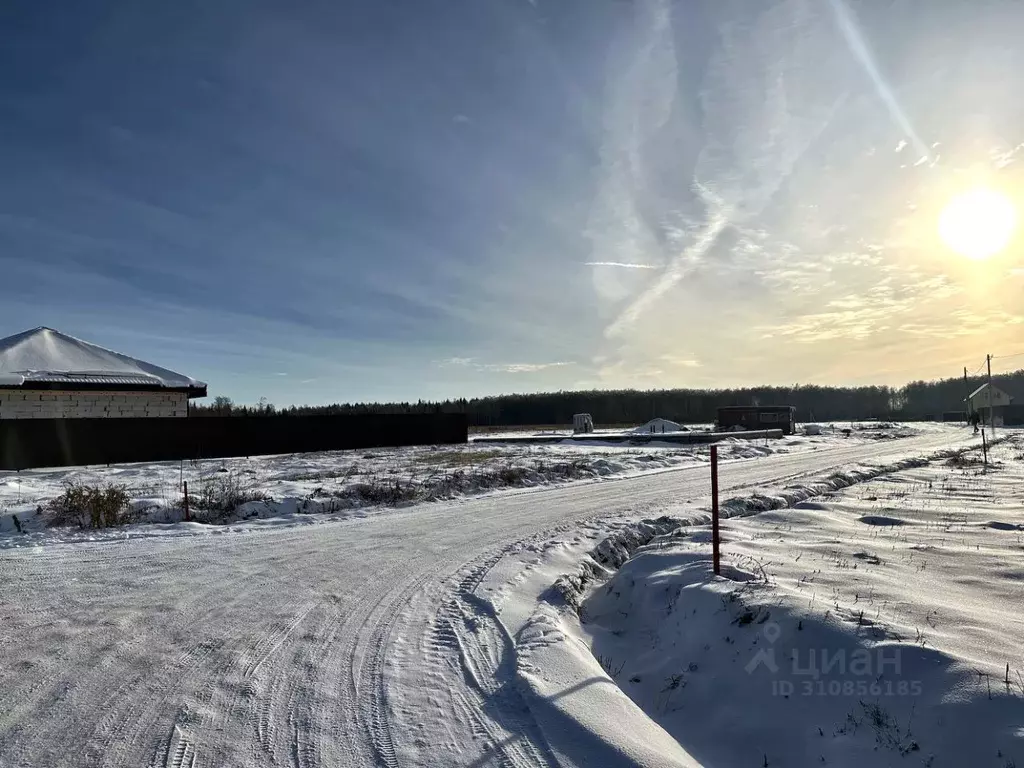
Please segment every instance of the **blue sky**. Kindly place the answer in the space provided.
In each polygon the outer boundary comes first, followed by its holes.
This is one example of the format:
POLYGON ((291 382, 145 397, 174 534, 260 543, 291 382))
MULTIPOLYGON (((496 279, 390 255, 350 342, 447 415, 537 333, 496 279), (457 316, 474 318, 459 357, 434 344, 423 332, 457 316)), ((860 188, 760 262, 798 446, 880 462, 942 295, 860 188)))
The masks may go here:
POLYGON ((1019 237, 993 259, 977 263, 951 252, 936 236, 936 217, 950 197, 980 183, 1022 203, 1024 53, 1016 43, 1024 12, 1017 2, 781 0, 477 0, 275 3, 258 1, 133 2, 6 2, 0 16, 0 335, 44 324, 208 381, 212 394, 285 403, 449 397, 562 388, 709 386, 764 383, 893 383, 955 374, 987 353, 1024 349, 1024 266, 1019 237))

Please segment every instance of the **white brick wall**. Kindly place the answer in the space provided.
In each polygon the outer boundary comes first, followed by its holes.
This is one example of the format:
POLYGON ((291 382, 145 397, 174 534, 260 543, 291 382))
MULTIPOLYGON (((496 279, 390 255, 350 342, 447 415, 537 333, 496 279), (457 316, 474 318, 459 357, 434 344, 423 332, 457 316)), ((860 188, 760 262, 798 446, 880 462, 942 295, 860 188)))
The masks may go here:
POLYGON ((25 418, 68 418, 183 417, 187 415, 187 394, 178 392, 112 392, 89 391, 0 390, 0 419, 25 418))

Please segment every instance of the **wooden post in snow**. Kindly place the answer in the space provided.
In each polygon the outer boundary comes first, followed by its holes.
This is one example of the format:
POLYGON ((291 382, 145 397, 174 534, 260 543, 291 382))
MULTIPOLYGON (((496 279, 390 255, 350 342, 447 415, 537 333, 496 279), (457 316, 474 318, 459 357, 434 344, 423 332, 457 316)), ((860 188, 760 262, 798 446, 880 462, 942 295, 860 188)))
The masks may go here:
POLYGON ((184 521, 190 521, 189 502, 188 489, 187 481, 183 482, 184 490, 184 503, 183 507, 184 515, 184 521))
POLYGON ((718 470, 718 453, 716 445, 712 445, 710 450, 711 462, 712 508, 712 534, 713 556, 713 571, 715 575, 720 575, 720 546, 719 513, 718 470))

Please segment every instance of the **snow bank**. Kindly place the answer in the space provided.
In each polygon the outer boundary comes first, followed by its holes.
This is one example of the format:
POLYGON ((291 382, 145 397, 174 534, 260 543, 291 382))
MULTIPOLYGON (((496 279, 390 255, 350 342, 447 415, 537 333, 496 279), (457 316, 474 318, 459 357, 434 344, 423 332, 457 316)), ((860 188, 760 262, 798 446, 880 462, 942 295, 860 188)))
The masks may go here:
POLYGON ((1019 553, 1024 522, 1024 459, 1017 436, 992 451, 1000 463, 987 473, 959 452, 939 452, 929 462, 908 460, 880 468, 838 473, 816 484, 734 503, 728 512, 739 515, 796 504, 797 509, 740 517, 723 523, 724 576, 711 575, 707 528, 679 529, 679 520, 647 521, 630 536, 618 535, 593 551, 577 575, 560 581, 558 592, 568 601, 550 600, 523 638, 522 667, 525 684, 540 697, 561 690, 573 691, 561 708, 625 751, 633 741, 617 732, 637 734, 653 751, 629 753, 637 765, 1013 765, 1024 758, 1024 669, 1020 660, 1022 631, 1019 553), (579 578, 589 573, 605 576, 629 549, 635 554, 591 594, 579 578), (647 726, 619 699, 624 695, 650 718, 647 726), (674 737, 675 747, 664 752, 662 732, 674 737), (610 680, 620 693, 607 695, 610 680), (828 494, 828 501, 807 501, 828 494))
POLYGON ((647 717, 611 679, 608 672, 589 650, 572 615, 553 606, 542 606, 516 638, 517 671, 525 699, 549 746, 563 766, 600 766, 604 768, 633 768, 640 766, 674 768, 697 768, 700 764, 668 733, 647 717))
POLYGON ((756 570, 733 568, 729 578, 712 576, 706 553, 664 550, 641 553, 584 603, 585 626, 595 658, 599 658, 625 694, 704 765, 888 765, 916 757, 928 765, 982 765, 1004 756, 1006 766, 1022 751, 1018 731, 1024 711, 1020 692, 997 685, 989 699, 987 686, 992 684, 957 658, 890 631, 871 610, 815 609, 777 589, 756 570))

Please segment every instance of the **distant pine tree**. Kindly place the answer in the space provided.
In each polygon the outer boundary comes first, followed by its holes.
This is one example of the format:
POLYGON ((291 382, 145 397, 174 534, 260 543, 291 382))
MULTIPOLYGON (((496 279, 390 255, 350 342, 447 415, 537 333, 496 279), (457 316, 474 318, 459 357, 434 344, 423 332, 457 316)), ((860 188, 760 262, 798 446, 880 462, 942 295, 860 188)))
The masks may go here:
MULTIPOLYGON (((351 414, 466 413, 472 426, 510 426, 569 425, 574 413, 590 413, 597 425, 639 424, 658 416, 684 423, 714 422, 718 406, 751 404, 795 406, 799 421, 845 421, 871 418, 912 420, 930 417, 938 419, 946 411, 963 410, 966 394, 986 381, 977 376, 965 383, 962 377, 928 382, 916 381, 899 388, 886 386, 832 387, 813 385, 774 386, 710 390, 688 389, 654 390, 599 390, 499 395, 480 398, 416 402, 335 404, 316 406, 293 406, 277 410, 264 399, 257 407, 237 406, 228 397, 218 396, 211 405, 193 404, 191 415, 272 415, 351 414)), ((995 376, 993 380, 1019 403, 1024 403, 1024 370, 995 376)))

